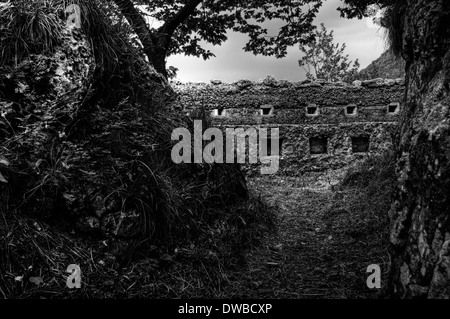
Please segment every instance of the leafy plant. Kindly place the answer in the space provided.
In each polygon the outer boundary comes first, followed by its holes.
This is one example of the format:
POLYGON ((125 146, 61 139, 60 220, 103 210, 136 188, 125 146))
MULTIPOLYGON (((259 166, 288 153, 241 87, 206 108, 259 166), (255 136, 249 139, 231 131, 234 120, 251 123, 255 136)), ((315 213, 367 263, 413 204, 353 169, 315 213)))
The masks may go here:
POLYGON ((215 45, 220 45, 227 40, 227 32, 232 31, 249 35, 249 40, 243 49, 248 52, 281 58, 286 56, 288 47, 297 44, 307 44, 312 40, 314 27, 312 22, 323 0, 284 0, 274 1, 264 0, 234 1, 228 0, 218 2, 214 0, 141 1, 125 0, 114 0, 121 13, 127 20, 141 41, 145 53, 156 70, 167 76, 166 65, 167 56, 180 53, 207 59, 214 57, 214 53, 203 47, 202 41, 215 45), (274 20, 283 23, 275 34, 270 34, 265 22, 274 20), (161 26, 157 28, 147 24, 146 18, 161 22, 161 26), (145 9, 145 13, 138 8, 137 4, 145 9))
POLYGON ((46 4, 46 1, 39 0, 37 1, 10 1, 0 4, 0 45, 1 49, 0 60, 0 66, 14 62, 16 66, 26 55, 33 53, 48 53, 53 51, 56 46, 60 43, 62 26, 57 15, 57 9, 46 4))

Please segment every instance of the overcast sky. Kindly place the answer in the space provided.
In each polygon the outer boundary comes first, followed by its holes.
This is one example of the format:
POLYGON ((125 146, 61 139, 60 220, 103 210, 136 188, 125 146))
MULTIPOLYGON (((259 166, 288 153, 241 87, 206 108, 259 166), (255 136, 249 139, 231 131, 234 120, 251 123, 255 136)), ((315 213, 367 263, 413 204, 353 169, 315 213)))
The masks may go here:
MULTIPOLYGON (((169 57, 167 65, 179 68, 177 80, 185 82, 208 82, 214 78, 226 82, 232 82, 242 79, 257 81, 271 75, 278 79, 283 79, 291 81, 297 81, 305 79, 305 73, 302 68, 297 65, 301 56, 298 46, 289 49, 287 57, 280 59, 272 57, 256 56, 249 52, 244 52, 243 48, 248 39, 246 35, 230 32, 227 41, 221 46, 207 46, 217 56, 205 61, 201 58, 189 57, 181 55, 176 55, 169 57)), ((323 22, 328 30, 334 30, 334 43, 346 43, 347 47, 346 52, 351 60, 359 59, 362 69, 381 55, 385 48, 383 37, 383 31, 364 20, 354 19, 350 20, 342 18, 336 8, 343 3, 339 0, 325 0, 315 21, 316 26, 323 22)))

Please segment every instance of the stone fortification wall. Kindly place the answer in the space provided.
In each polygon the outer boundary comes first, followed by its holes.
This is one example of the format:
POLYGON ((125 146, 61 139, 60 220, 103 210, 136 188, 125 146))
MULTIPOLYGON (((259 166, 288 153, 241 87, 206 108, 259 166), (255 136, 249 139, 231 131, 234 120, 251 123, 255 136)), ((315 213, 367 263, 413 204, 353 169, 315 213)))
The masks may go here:
POLYGON ((234 127, 279 128, 281 145, 280 174, 296 175, 311 171, 342 167, 371 153, 378 153, 392 146, 392 136, 396 130, 399 111, 402 107, 404 79, 376 79, 362 82, 357 81, 351 85, 342 83, 314 82, 307 81, 299 82, 278 81, 271 77, 259 82, 243 80, 230 84, 214 81, 210 83, 172 83, 173 88, 178 94, 185 111, 189 114, 194 114, 196 110, 203 109, 211 115, 212 125, 219 128, 234 127))

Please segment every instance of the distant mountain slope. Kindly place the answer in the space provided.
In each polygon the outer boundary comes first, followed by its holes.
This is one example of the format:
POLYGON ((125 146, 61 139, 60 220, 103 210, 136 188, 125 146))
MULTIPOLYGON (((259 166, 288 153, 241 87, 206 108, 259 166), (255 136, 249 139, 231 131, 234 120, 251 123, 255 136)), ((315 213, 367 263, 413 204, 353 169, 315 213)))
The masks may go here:
POLYGON ((358 76, 359 80, 367 80, 377 78, 401 78, 405 77, 405 62, 401 57, 397 57, 393 54, 391 50, 387 50, 377 59, 364 69, 360 71, 358 76))

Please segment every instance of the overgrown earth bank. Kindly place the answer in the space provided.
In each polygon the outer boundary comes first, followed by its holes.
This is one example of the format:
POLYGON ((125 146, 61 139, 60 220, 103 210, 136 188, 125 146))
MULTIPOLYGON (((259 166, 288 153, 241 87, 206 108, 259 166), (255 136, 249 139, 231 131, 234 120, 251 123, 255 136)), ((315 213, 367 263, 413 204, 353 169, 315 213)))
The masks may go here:
POLYGON ((107 8, 86 2, 81 5, 83 21, 81 30, 65 28, 64 2, 55 0, 50 5, 45 1, 3 4, 0 13, 2 33, 9 35, 0 39, 3 52, 0 68, 0 140, 0 209, 2 217, 0 224, 1 241, 0 248, 1 295, 5 298, 37 296, 34 291, 47 291, 49 295, 67 294, 64 279, 68 265, 78 264, 83 271, 83 281, 88 290, 81 293, 93 296, 101 290, 107 295, 107 289, 89 290, 101 276, 94 273, 105 267, 108 279, 119 277, 112 275, 135 261, 151 257, 162 263, 170 263, 176 248, 190 246, 198 240, 209 244, 211 255, 220 254, 219 264, 226 259, 233 263, 235 246, 242 242, 252 242, 255 236, 239 229, 242 220, 252 228, 254 223, 271 219, 269 212, 262 203, 248 196, 244 177, 237 165, 175 165, 171 158, 173 128, 181 127, 193 129, 192 120, 181 114, 172 90, 165 79, 146 62, 139 46, 132 42, 130 29, 113 19, 107 8), (29 28, 20 28, 24 21, 34 21, 29 28), (215 243, 223 240, 228 243, 215 249, 215 243))
POLYGON ((221 215, 212 223, 205 223, 196 239, 175 238, 178 242, 170 247, 163 245, 151 245, 126 265, 120 264, 111 249, 114 239, 103 240, 71 234, 38 220, 16 215, 4 215, 1 230, 5 236, 1 246, 10 258, 3 261, 2 294, 8 298, 277 298, 292 299, 315 298, 383 298, 388 296, 387 282, 390 266, 388 247, 389 230, 387 213, 390 200, 390 192, 395 183, 392 177, 392 156, 387 154, 368 159, 356 165, 352 169, 293 178, 283 177, 259 177, 249 179, 250 200, 219 211, 221 215), (71 290, 66 287, 66 266, 73 263, 80 265, 82 272, 82 288, 71 290), (374 263, 382 268, 382 289, 368 289, 366 281, 369 275, 366 268, 374 263))

